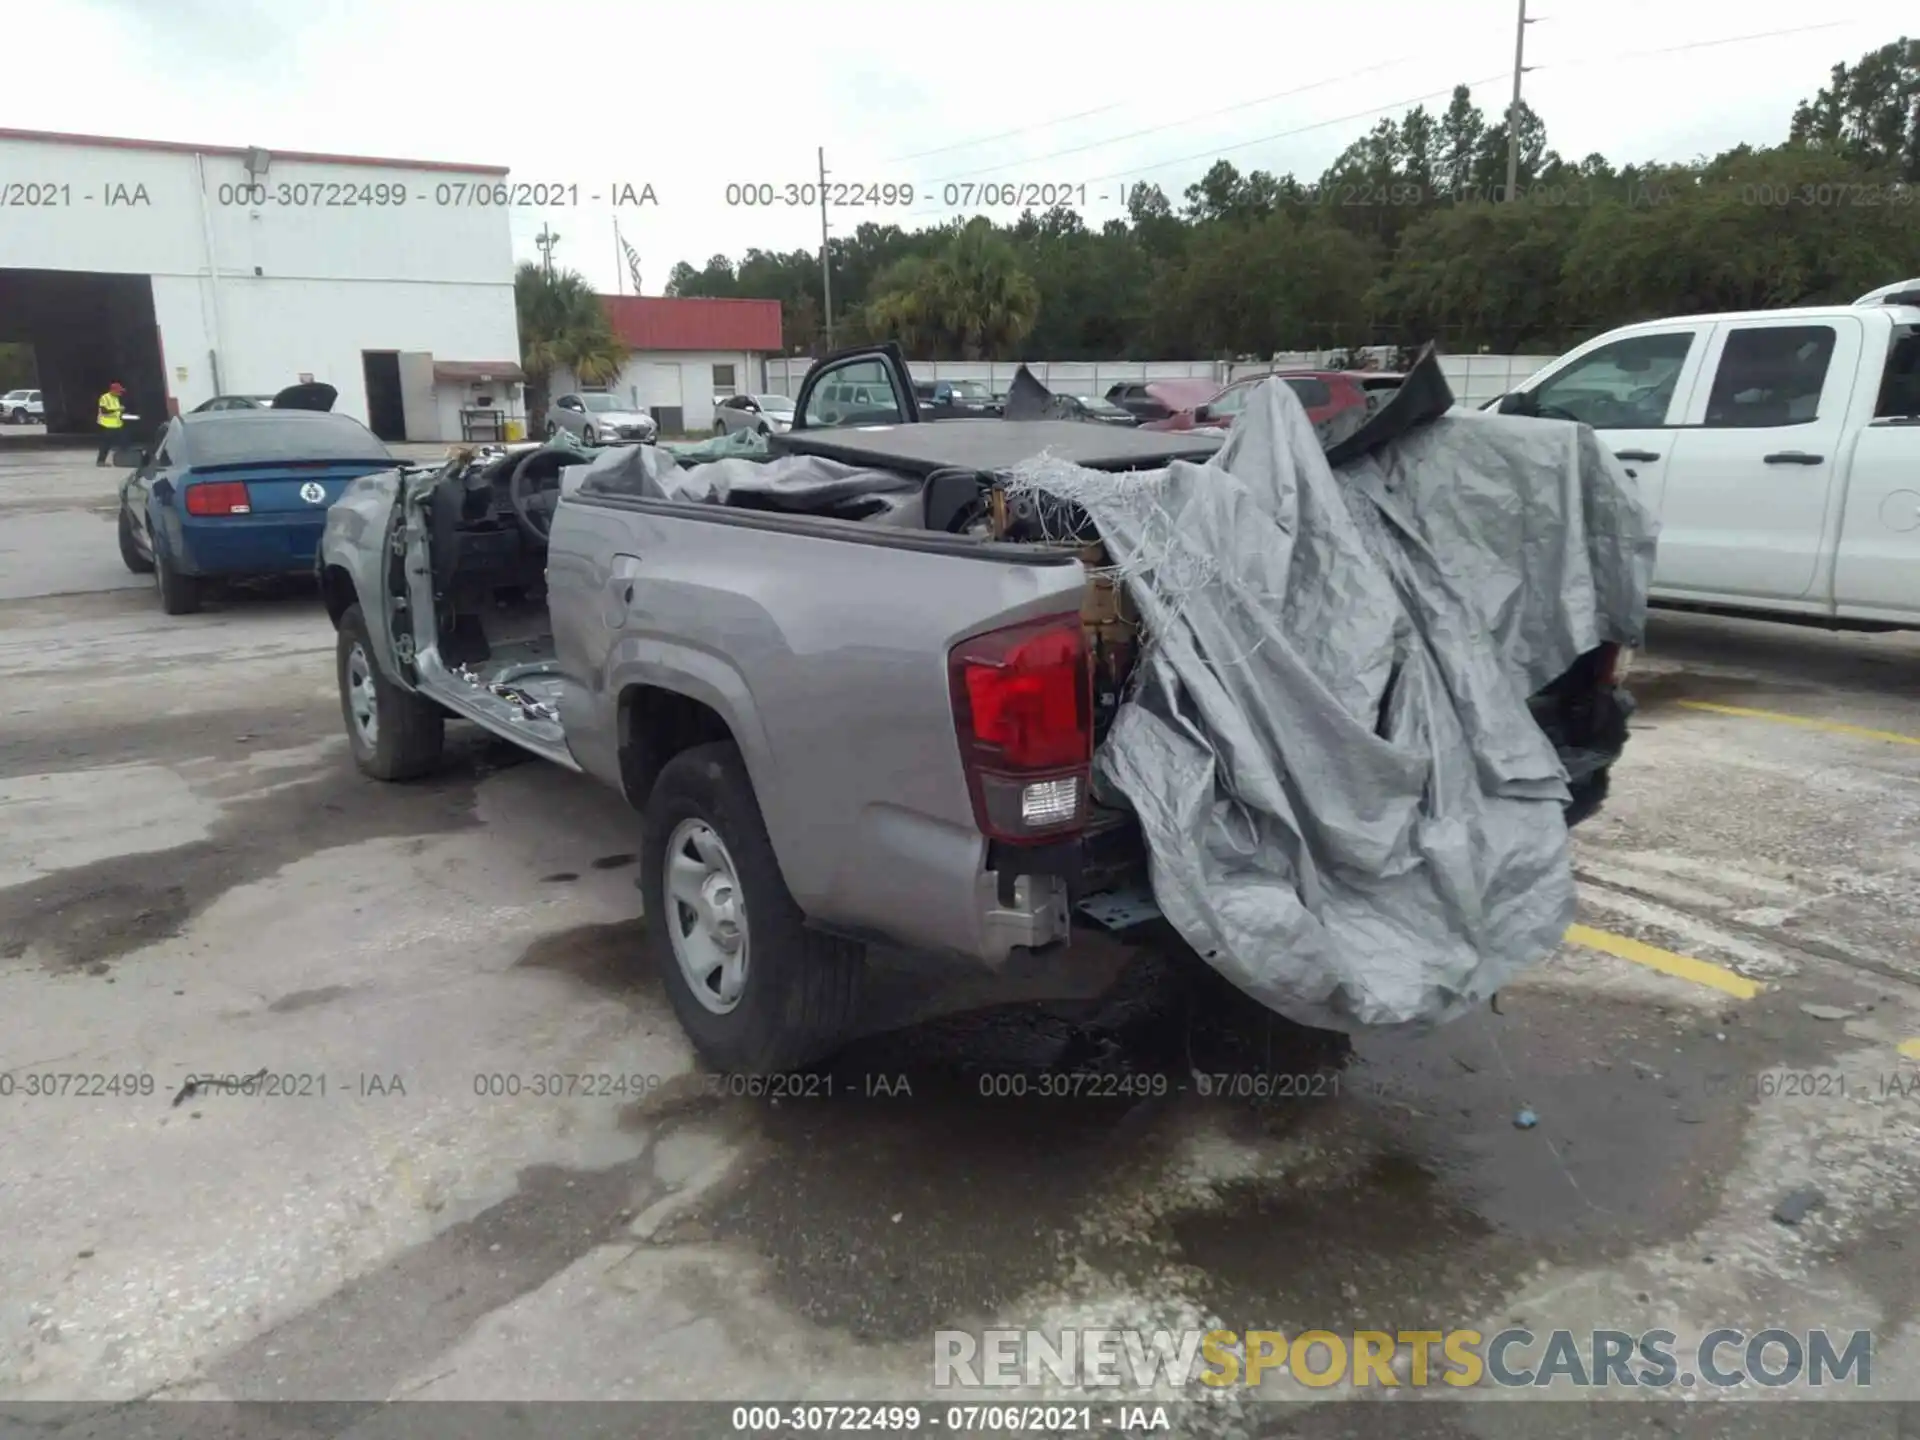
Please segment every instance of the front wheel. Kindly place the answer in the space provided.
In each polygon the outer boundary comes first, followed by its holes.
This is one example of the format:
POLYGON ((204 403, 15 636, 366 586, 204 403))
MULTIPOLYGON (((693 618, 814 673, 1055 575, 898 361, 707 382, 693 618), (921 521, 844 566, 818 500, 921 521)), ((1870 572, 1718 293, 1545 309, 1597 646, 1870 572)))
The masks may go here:
POLYGON ((864 947, 809 929, 782 876, 743 759, 732 743, 715 743, 684 750, 663 768, 646 805, 641 880, 651 954, 678 1018, 700 1056, 716 1069, 756 1074, 782 1073, 823 1058, 846 1041, 856 1016, 864 973, 864 947))
POLYGON ((407 780, 427 773, 437 765, 443 751, 445 712, 432 702, 395 684, 378 666, 361 608, 355 603, 340 618, 337 640, 337 673, 343 716, 355 763, 367 775, 383 781, 407 780))
POLYGON ((545 428, 545 438, 550 442, 555 438, 557 431, 557 425, 553 422, 549 421, 545 428))
POLYGON ((22 408, 16 408, 12 413, 12 423, 19 425, 25 425, 29 423, 30 419, 29 413, 22 408))
POLYGON ((583 432, 583 440, 586 445, 591 446, 596 443, 595 431, 592 426, 588 425, 583 432))
POLYGON ((118 539, 120 555, 127 568, 135 574, 153 573, 155 567, 153 561, 139 552, 134 536, 130 514, 123 505, 120 510, 118 520, 118 539))

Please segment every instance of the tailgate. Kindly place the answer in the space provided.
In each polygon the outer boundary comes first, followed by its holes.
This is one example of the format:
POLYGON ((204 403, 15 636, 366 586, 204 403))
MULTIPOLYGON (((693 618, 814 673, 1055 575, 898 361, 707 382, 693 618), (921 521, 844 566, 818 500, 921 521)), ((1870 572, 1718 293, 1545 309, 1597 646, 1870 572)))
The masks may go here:
POLYGON ((187 484, 243 482, 247 487, 250 511, 253 515, 310 516, 316 520, 323 520, 326 509, 341 497, 350 483, 361 476, 392 468, 390 464, 366 460, 279 462, 269 465, 236 465, 195 467, 187 484))

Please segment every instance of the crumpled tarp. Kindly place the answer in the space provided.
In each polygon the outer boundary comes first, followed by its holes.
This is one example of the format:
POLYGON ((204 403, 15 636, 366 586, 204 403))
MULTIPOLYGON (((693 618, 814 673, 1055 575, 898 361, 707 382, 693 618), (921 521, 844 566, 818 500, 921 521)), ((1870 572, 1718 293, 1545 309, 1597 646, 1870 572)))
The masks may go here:
POLYGON ((1040 458, 1013 481, 1079 504, 1094 521, 1151 637, 1133 691, 1096 756, 1096 786, 1136 811, 1148 846, 1153 892, 1164 914, 1201 956, 1248 994, 1297 1022, 1339 1029, 1439 1022, 1464 1012, 1554 949, 1574 915, 1562 765, 1525 701, 1600 642, 1640 642, 1657 525, 1620 468, 1583 426, 1494 415, 1447 413, 1335 473, 1297 397, 1278 381, 1260 387, 1215 457, 1150 473, 1102 474, 1040 458))
POLYGON ((918 492, 921 483, 914 477, 893 471, 859 467, 815 456, 784 456, 761 460, 749 458, 750 453, 685 465, 665 448, 645 445, 604 449, 583 469, 578 485, 589 493, 624 494, 681 501, 726 504, 735 496, 755 497, 759 508, 788 510, 798 513, 826 513, 847 503, 918 492))
POLYGON ((673 455, 680 461, 701 461, 736 456, 763 456, 769 453, 769 438, 757 430, 735 430, 698 441, 662 442, 656 447, 673 455))

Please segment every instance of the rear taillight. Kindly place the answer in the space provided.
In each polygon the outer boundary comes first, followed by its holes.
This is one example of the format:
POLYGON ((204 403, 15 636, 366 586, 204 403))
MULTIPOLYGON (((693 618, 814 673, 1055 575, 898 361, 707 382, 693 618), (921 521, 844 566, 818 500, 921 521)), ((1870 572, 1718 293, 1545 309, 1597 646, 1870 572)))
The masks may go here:
POLYGON ((974 637, 954 647, 949 660, 950 689, 960 746, 978 824, 988 837, 1019 844, 1053 839, 1084 824, 1092 748, 1091 673, 1079 615, 1043 619, 974 637))
POLYGON ((246 483, 237 481, 188 483, 185 490, 185 507, 188 514, 196 516, 219 516, 251 513, 250 498, 246 483))

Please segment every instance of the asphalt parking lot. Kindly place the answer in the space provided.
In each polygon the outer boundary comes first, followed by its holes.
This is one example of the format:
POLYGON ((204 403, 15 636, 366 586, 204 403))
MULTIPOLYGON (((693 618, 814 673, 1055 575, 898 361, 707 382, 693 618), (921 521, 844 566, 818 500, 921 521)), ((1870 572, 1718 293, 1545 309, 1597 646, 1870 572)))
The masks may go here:
MULTIPOLYGON (((1577 835, 1583 928, 1491 1011, 1423 1037, 1361 1037, 1345 1055, 1285 1026, 1220 1020, 1170 981, 1155 945, 1089 945, 1065 979, 1083 995, 932 1018, 909 959, 876 982, 871 1030, 806 1096, 744 1097, 702 1081, 662 996, 637 965, 636 818, 595 784, 462 735, 443 774, 407 787, 365 781, 348 760, 335 693, 332 631, 310 590, 236 595, 174 620, 114 552, 114 473, 71 451, 0 450, 0 1068, 13 1082, 0 1115, 0 1400, 926 1397, 934 1330, 1036 1325, 1415 1330, 1872 1330, 1874 1399, 1920 1397, 1920 643, 1661 613, 1634 674, 1643 709, 1607 809, 1577 835), (1160 1095, 983 1098, 977 1075, 1071 1066, 1168 1078, 1160 1095), (1326 1076, 1295 1096, 1223 1094, 1198 1079, 1216 1055, 1222 1069, 1326 1076), (292 1094, 178 1096, 187 1075, 265 1070, 292 1094), (119 1094, 28 1096, 28 1075, 126 1076, 119 1094), (537 1076, 624 1077, 624 1093, 536 1096, 537 1076)), ((1232 1434, 1318 1434, 1311 1408, 1258 1403, 1330 1397, 1279 1371, 1208 1412, 1232 1434)), ((1506 1404, 1452 1403, 1425 1434, 1546 1434, 1546 1400, 1520 1424, 1506 1404)), ((1802 1435, 1793 1407, 1763 1406, 1736 1433, 1802 1435)), ((1661 1421, 1667 1433, 1736 1434, 1699 1404, 1661 1421)))

